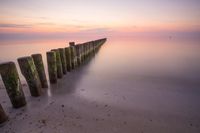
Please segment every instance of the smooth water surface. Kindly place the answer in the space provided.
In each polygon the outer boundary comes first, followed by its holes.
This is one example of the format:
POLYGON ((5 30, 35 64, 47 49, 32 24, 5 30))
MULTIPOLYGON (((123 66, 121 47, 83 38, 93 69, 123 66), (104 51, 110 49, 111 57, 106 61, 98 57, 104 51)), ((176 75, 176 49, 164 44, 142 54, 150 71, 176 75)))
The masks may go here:
MULTIPOLYGON (((69 76, 61 80, 61 83, 52 87, 57 93, 51 93, 50 98, 55 95, 62 99, 68 97, 64 92, 64 89, 71 89, 69 84, 74 84, 73 89, 70 93, 82 101, 87 101, 90 103, 97 103, 105 105, 105 107, 110 106, 118 110, 126 110, 130 111, 130 114, 140 116, 143 118, 154 119, 156 122, 152 131, 160 131, 160 129, 165 128, 166 132, 180 131, 185 132, 199 132, 200 114, 200 62, 200 45, 198 41, 189 40, 167 39, 144 39, 126 38, 120 39, 112 38, 108 38, 108 41, 101 48, 97 54, 91 60, 76 71, 69 74, 72 75, 80 75, 73 78, 75 79, 69 79, 69 76), (175 129, 173 130, 166 130, 167 129, 175 129)), ((16 60, 16 58, 25 55, 29 55, 33 53, 42 53, 46 69, 46 57, 45 52, 53 48, 65 47, 65 43, 60 41, 44 42, 32 42, 32 44, 20 44, 0 45, 0 61, 16 60)), ((114 120, 120 116, 112 116, 114 120)), ((77 105, 78 111, 81 107, 81 105, 77 105)), ((137 119, 133 120, 137 123, 137 119)), ((69 98, 66 103, 70 101, 69 98)), ((123 116, 127 116, 124 113, 123 116)))

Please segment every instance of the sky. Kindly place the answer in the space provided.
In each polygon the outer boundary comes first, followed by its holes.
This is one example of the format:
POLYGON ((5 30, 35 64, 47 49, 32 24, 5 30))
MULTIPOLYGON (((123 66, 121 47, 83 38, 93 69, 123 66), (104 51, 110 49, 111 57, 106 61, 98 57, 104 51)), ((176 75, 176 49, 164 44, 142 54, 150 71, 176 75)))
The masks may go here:
POLYGON ((106 35, 123 35, 160 33, 175 33, 184 34, 188 33, 200 35, 200 0, 0 0, 0 38, 2 38, 10 35, 30 35, 34 36, 41 35, 62 36, 63 35, 99 35, 97 34, 106 35))

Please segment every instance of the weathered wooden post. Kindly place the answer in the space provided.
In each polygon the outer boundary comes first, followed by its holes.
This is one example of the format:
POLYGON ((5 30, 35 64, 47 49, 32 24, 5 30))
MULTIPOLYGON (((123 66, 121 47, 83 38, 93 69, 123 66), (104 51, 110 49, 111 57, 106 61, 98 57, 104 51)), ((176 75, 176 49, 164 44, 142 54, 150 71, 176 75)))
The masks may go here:
POLYGON ((38 71, 39 78, 41 82, 42 88, 48 88, 48 84, 47 81, 44 67, 43 63, 42 56, 41 54, 34 54, 30 55, 32 56, 34 63, 36 67, 37 73, 38 71))
POLYGON ((22 57, 17 59, 21 70, 22 74, 25 78, 28 84, 30 91, 31 95, 35 97, 40 96, 42 93, 41 84, 38 73, 37 71, 34 63, 32 57, 28 56, 26 57, 22 57))
POLYGON ((93 55, 93 41, 91 41, 90 44, 90 54, 93 55))
POLYGON ((66 58, 65 53, 65 49, 63 48, 59 48, 60 56, 62 65, 63 73, 64 74, 68 73, 67 72, 66 58))
POLYGON ((72 69, 74 69, 76 65, 76 59, 75 46, 70 46, 71 56, 71 61, 72 69))
POLYGON ((89 51, 89 57, 91 54, 91 42, 89 42, 88 45, 89 49, 88 47, 89 51))
POLYGON ((83 44, 81 44, 79 45, 80 49, 80 52, 81 62, 83 62, 83 44))
POLYGON ((69 44, 71 51, 71 57, 72 69, 74 69, 77 64, 76 51, 75 46, 75 42, 69 42, 69 44))
POLYGON ((86 60, 86 43, 84 43, 83 46, 83 59, 86 60))
POLYGON ((92 51, 94 55, 95 52, 95 41, 92 41, 92 51))
POLYGON ((87 42, 86 49, 86 58, 90 57, 89 56, 89 42, 87 42))
POLYGON ((18 73, 14 62, 8 62, 6 63, 0 64, 0 73, 4 84, 8 95, 12 104, 12 105, 14 108, 18 108, 26 105, 26 102, 24 94, 22 88, 21 81, 20 81, 18 73))
POLYGON ((58 78, 62 78, 63 76, 63 70, 61 60, 60 54, 58 49, 54 49, 50 51, 54 51, 56 54, 56 58, 57 72, 57 76, 58 78))
POLYGON ((66 61, 67 67, 67 71, 70 72, 72 68, 71 63, 72 65, 71 60, 71 49, 68 47, 66 47, 65 50, 66 61))
POLYGON ((1 105, 0 103, 0 124, 1 124, 8 120, 8 117, 4 111, 2 106, 1 105))
POLYGON ((69 46, 75 46, 75 42, 69 42, 69 46))
POLYGON ((94 52, 96 52, 96 47, 97 49, 96 42, 95 40, 93 46, 94 44, 94 52))
POLYGON ((84 44, 85 43, 81 44, 81 59, 83 63, 84 61, 84 44))
POLYGON ((53 83, 57 83, 57 70, 56 57, 56 53, 53 51, 48 51, 50 52, 46 52, 47 58, 47 60, 48 70, 50 83, 55 84, 53 83))
POLYGON ((80 48, 80 44, 79 44, 75 45, 77 59, 77 65, 80 66, 81 64, 81 55, 80 48))

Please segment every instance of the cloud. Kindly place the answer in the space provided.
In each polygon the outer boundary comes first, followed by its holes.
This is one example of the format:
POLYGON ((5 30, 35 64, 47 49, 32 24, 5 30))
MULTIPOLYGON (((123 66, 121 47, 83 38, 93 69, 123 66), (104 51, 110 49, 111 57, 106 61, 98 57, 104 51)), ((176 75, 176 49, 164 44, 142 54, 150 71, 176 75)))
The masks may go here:
POLYGON ((43 22, 39 23, 35 23, 34 25, 57 25, 55 23, 47 22, 43 22))
POLYGON ((39 17, 37 18, 45 20, 49 19, 50 18, 44 17, 39 17))
POLYGON ((74 24, 66 24, 61 26, 64 26, 62 27, 69 28, 76 28, 80 29, 83 28, 87 28, 87 26, 80 25, 76 24, 78 25, 74 24))
POLYGON ((8 24, 0 24, 0 28, 31 28, 32 26, 33 25, 20 24, 12 24, 6 23, 8 24))
POLYGON ((79 32, 90 33, 105 33, 113 31, 109 28, 93 28, 91 29, 82 30, 79 32))

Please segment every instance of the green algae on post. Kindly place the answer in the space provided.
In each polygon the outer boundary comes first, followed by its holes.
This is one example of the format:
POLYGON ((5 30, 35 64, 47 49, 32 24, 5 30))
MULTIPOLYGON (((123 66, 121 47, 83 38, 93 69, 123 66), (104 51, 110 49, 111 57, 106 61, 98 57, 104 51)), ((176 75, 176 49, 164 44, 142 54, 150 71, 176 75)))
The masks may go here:
POLYGON ((76 53, 75 45, 75 42, 69 42, 69 44, 71 51, 71 59, 72 69, 76 69, 75 68, 77 64, 76 53))
POLYGON ((83 44, 81 44, 79 46, 79 50, 80 54, 81 64, 84 60, 83 55, 84 54, 83 51, 83 44))
POLYGON ((67 66, 66 62, 65 49, 64 48, 60 48, 58 49, 60 53, 61 62, 62 64, 63 74, 66 74, 67 72, 67 66))
POLYGON ((50 51, 46 53, 47 57, 48 70, 50 83, 52 84, 57 83, 57 72, 56 57, 56 53, 54 51, 50 51))
POLYGON ((75 69, 76 65, 76 55, 75 46, 71 45, 70 47, 71 55, 71 59, 72 69, 75 69))
POLYGON ((39 77, 39 76, 34 63, 32 57, 28 56, 26 57, 22 57, 17 59, 21 70, 22 74, 25 78, 28 84, 30 91, 31 95, 35 97, 40 96, 42 93, 41 87, 41 83, 39 77))
POLYGON ((48 85, 45 72, 44 66, 42 58, 42 55, 40 54, 33 54, 31 55, 32 57, 37 70, 39 77, 39 78, 41 82, 42 88, 48 88, 48 85))
POLYGON ((2 106, 1 105, 0 103, 0 124, 1 124, 7 121, 8 119, 8 117, 4 111, 2 106))
POLYGON ((16 66, 14 62, 8 62, 6 63, 0 64, 0 73, 4 84, 8 95, 12 104, 12 105, 14 108, 18 108, 26 105, 26 102, 23 90, 22 89, 21 80, 20 82, 19 76, 17 71, 16 66))
POLYGON ((66 47, 65 50, 66 61, 67 67, 67 71, 70 72, 72 68, 71 57, 71 49, 68 47, 66 47))
POLYGON ((54 49, 50 51, 54 51, 56 54, 56 58, 57 72, 57 76, 58 78, 62 78, 63 76, 63 70, 61 60, 60 54, 58 49, 54 49))

